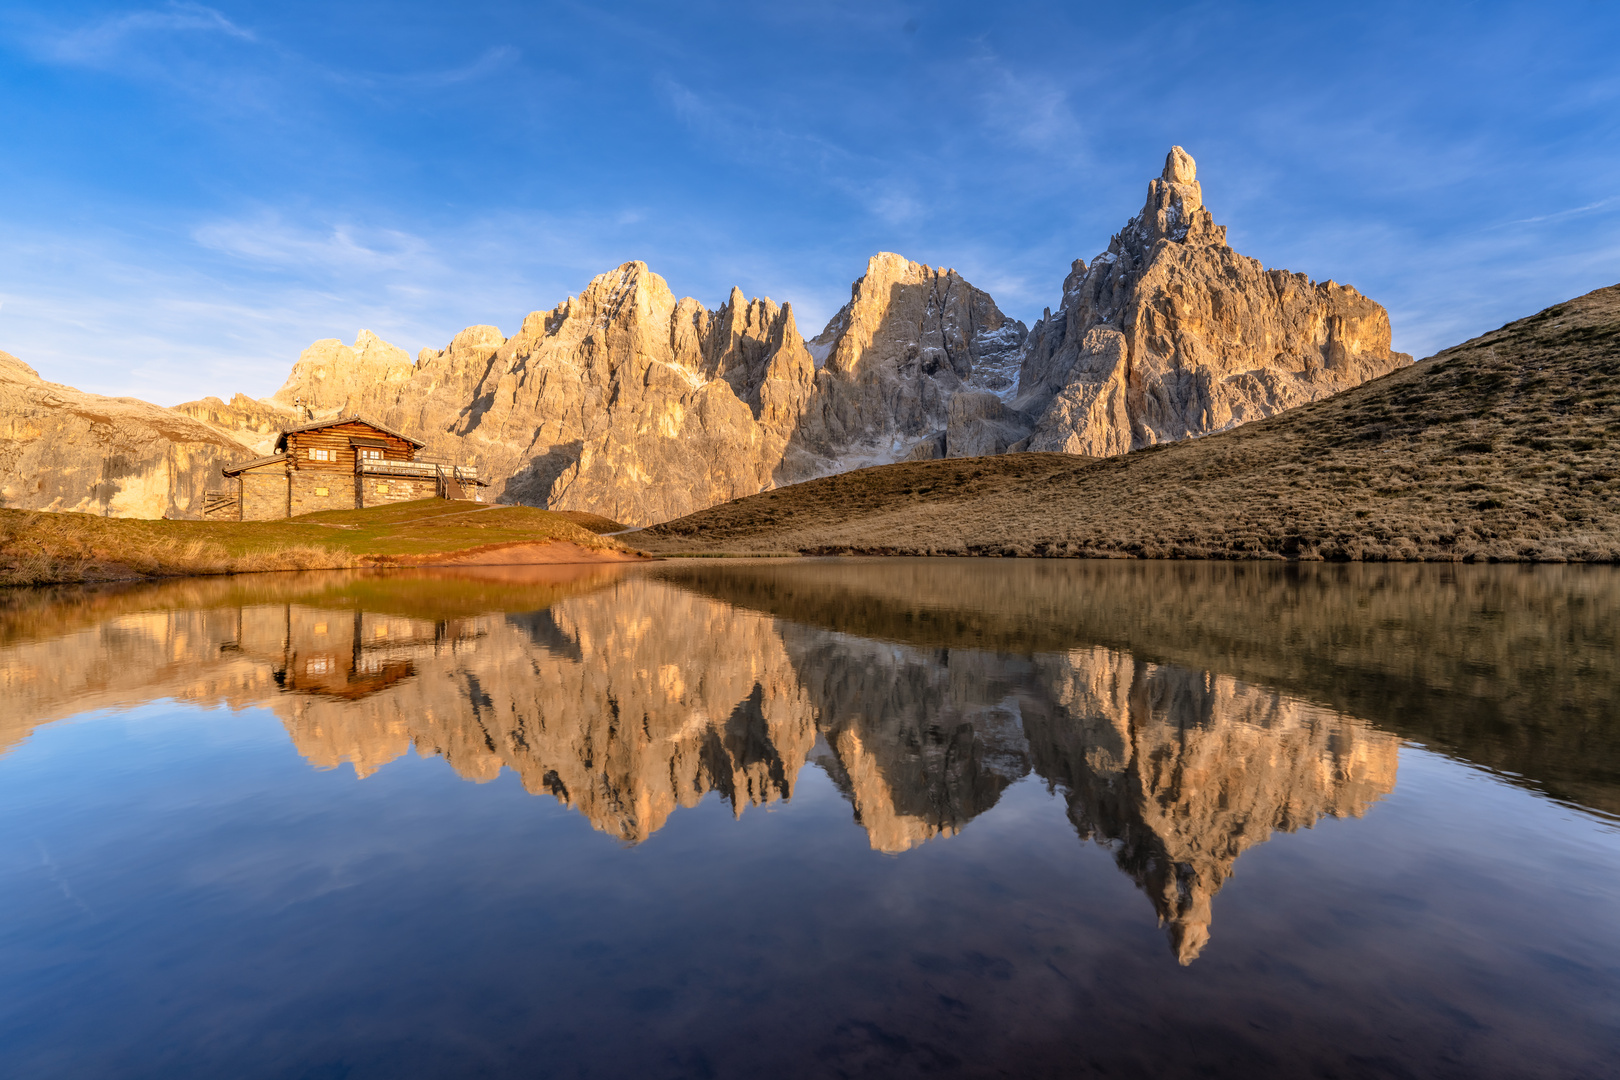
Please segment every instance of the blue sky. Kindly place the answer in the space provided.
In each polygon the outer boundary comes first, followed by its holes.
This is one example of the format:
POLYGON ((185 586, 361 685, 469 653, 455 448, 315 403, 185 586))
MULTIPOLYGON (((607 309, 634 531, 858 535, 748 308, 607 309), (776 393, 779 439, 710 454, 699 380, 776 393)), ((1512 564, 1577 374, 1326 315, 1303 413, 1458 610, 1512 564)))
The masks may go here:
POLYGON ((619 262, 640 257, 682 294, 716 306, 732 287, 793 303, 808 337, 838 308, 869 255, 882 249, 958 270, 1026 323, 1055 302, 1071 259, 1093 257, 1134 212, 1173 142, 1197 157, 1206 201, 1238 250, 1273 265, 1352 284, 1390 308, 1398 347, 1423 355, 1620 277, 1620 6, 1613 2, 1340 4, 690 3, 84 3, 56 0, 0 7, 0 345, 58 382, 170 404, 207 394, 273 392, 304 344, 369 328, 413 353, 477 322, 514 332, 526 312, 551 306, 619 262))

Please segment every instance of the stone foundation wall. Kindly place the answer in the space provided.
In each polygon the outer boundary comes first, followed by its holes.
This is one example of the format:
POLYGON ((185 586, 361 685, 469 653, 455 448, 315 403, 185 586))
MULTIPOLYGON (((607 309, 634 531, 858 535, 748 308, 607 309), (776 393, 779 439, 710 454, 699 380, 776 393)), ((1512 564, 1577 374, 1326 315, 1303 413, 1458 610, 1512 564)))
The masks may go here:
POLYGON ((282 519, 288 517, 288 479, 284 472, 266 472, 260 474, 246 472, 241 476, 242 508, 242 520, 246 521, 282 519))
POLYGON ((361 506, 366 507, 384 505, 436 497, 438 493, 437 480, 433 478, 410 478, 367 476, 362 481, 361 506))
POLYGON ((322 471, 294 472, 292 488, 292 516, 331 510, 352 510, 357 508, 356 490, 356 478, 351 474, 322 471))

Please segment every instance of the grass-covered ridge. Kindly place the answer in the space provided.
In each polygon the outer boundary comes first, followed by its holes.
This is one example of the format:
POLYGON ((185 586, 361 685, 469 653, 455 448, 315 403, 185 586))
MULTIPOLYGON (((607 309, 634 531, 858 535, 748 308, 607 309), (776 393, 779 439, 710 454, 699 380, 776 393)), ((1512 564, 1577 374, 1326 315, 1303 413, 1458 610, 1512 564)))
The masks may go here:
POLYGON ((80 514, 0 510, 0 585, 42 584, 173 576, 421 564, 452 555, 469 556, 522 545, 565 544, 603 555, 625 554, 628 549, 557 514, 524 506, 496 506, 431 499, 363 510, 322 512, 279 521, 239 522, 109 519, 80 514))
POLYGON ((772 552, 1376 560, 1620 561, 1620 285, 1561 304, 1340 395, 1220 434, 1100 460, 1043 454, 911 463, 873 468, 752 496, 634 534, 636 546, 655 552, 772 552))

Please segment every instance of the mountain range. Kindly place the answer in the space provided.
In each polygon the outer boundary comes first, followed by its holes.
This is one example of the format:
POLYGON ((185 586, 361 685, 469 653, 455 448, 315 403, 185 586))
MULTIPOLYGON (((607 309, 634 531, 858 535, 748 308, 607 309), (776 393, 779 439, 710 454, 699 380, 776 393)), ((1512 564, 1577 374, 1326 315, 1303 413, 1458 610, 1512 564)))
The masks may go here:
POLYGON ((732 293, 716 310, 675 294, 642 262, 631 262, 594 278, 578 296, 527 316, 509 339, 493 326, 469 326, 442 348, 410 355, 364 330, 351 346, 330 338, 303 350, 283 387, 269 398, 206 398, 166 409, 129 399, 105 399, 44 381, 22 362, 0 353, 0 504, 14 508, 87 511, 126 516, 200 516, 203 491, 220 485, 220 466, 267 452, 279 431, 310 419, 359 414, 425 441, 426 453, 479 467, 501 501, 591 512, 636 526, 660 522, 761 491, 870 465, 1037 450, 1104 457, 1223 430, 1340 392, 1409 364, 1412 357, 1393 351, 1387 311, 1350 287, 1271 269, 1234 251, 1206 207, 1192 156, 1175 146, 1137 214, 1090 263, 1074 261, 1058 307, 1027 328, 951 268, 930 268, 889 252, 872 256, 846 303, 816 336, 803 338, 791 305, 732 293))

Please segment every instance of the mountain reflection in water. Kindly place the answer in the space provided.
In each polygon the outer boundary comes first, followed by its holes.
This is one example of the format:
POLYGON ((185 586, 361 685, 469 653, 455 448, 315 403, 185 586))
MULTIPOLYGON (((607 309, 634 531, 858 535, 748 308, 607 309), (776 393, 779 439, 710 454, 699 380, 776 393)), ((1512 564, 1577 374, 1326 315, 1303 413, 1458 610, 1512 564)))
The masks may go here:
POLYGON ((826 1076, 1601 1076, 1612 1072, 1620 981, 1620 570, 1610 567, 1317 566, 927 559, 677 561, 639 566, 269 575, 0 594, 0 1038, 1 1073, 43 1077, 826 1076))
MULTIPOLYGON (((1067 641, 1058 627, 1024 625, 1023 631, 1056 636, 1027 652, 947 645, 925 634, 873 636, 770 613, 808 588, 807 572, 850 589, 907 583, 900 567, 860 565, 634 573, 604 569, 431 573, 386 578, 324 575, 283 582, 193 584, 96 596, 62 609, 10 611, 0 669, 8 694, 0 747, 15 743, 40 721, 165 697, 198 704, 272 708, 303 757, 323 769, 348 763, 364 778, 410 751, 442 757, 461 777, 482 783, 510 768, 530 793, 549 795, 582 814, 594 828, 634 845, 662 828, 675 810, 717 791, 736 812, 790 798, 806 763, 822 767, 845 796, 874 849, 894 855, 959 831, 995 805, 1006 787, 1032 773, 1063 794, 1077 835, 1103 844, 1152 902, 1183 965, 1196 958, 1210 936, 1211 902, 1245 849, 1328 816, 1357 817, 1395 786, 1399 738, 1340 712, 1219 673, 1141 659, 1117 648, 1067 641), (716 581, 748 596, 714 597, 716 581)), ((839 610, 882 618, 881 590, 848 596, 839 610)), ((910 590, 906 596, 971 622, 984 616, 910 590)))

